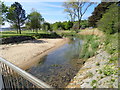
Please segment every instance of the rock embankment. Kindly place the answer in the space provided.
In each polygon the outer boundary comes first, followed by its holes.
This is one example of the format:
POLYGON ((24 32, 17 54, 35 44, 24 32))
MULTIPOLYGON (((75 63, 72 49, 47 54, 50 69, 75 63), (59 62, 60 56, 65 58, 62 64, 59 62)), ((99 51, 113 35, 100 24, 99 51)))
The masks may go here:
POLYGON ((85 63, 83 67, 82 67, 74 78, 74 80, 73 78, 69 84, 68 84, 67 88, 118 88, 118 75, 116 74, 111 73, 110 69, 114 69, 113 70, 112 72, 116 70, 117 70, 117 66, 116 68, 113 64, 109 64, 109 60, 110 56, 109 54, 102 50, 100 50, 96 53, 99 53, 93 57, 88 59, 85 63), (107 68, 106 70, 106 66, 110 66, 107 68))

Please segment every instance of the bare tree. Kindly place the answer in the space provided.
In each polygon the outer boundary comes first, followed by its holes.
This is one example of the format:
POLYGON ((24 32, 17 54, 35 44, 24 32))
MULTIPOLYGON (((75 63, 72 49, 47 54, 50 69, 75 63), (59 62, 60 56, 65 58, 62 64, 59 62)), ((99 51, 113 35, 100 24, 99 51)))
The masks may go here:
POLYGON ((64 8, 65 6, 64 12, 67 12, 69 17, 70 17, 71 22, 72 21, 75 21, 76 16, 75 13, 75 8, 72 8, 73 2, 64 2, 63 5, 64 8))
POLYGON ((78 28, 79 30, 81 26, 80 25, 82 19, 84 15, 88 9, 93 3, 94 2, 89 2, 89 0, 68 0, 68 2, 64 2, 63 6, 65 7, 64 11, 65 11, 71 15, 72 18, 73 16, 75 20, 77 17, 78 23, 78 28), (67 4, 66 5, 66 3, 67 3, 67 4))

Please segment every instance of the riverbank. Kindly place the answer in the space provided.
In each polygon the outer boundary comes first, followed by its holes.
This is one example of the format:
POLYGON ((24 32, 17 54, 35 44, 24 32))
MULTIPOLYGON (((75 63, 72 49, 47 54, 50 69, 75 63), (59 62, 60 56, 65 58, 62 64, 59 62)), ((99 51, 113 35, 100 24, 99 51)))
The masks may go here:
POLYGON ((1 52, 0 56, 11 62, 21 68, 25 70, 26 69, 27 69, 33 65, 38 63, 41 57, 42 57, 47 54, 53 50, 54 50, 59 47, 66 43, 69 40, 66 38, 62 39, 43 39, 33 40, 25 41, 21 43, 17 44, 11 44, 1 45, 0 50, 1 51, 0 54, 1 52))
POLYGON ((118 88, 118 75, 116 74, 118 69, 116 68, 118 67, 113 65, 115 64, 111 63, 110 65, 109 60, 110 56, 107 52, 102 50, 101 48, 98 52, 98 54, 91 58, 87 59, 87 60, 81 69, 80 69, 76 75, 70 82, 67 86, 66 88, 118 88))
MULTIPOLYGON (((117 34, 109 35, 105 35, 105 34, 97 39, 95 39, 99 42, 99 46, 97 48, 97 52, 96 50, 94 56, 90 57, 90 55, 88 53, 87 56, 89 55, 87 58, 83 57, 80 59, 85 59, 85 62, 81 69, 80 69, 76 75, 70 82, 67 86, 66 88, 118 88, 118 54, 118 35, 120 34, 115 33, 117 34)), ((84 31, 80 33, 83 35, 94 35, 91 33, 88 34, 89 31, 84 31), (82 34, 83 33, 85 34, 82 34)), ((87 39, 87 42, 91 42, 92 39, 85 36, 85 39, 87 39)), ((88 48, 87 52, 89 49, 92 50, 96 47, 94 47, 93 49, 90 49, 90 46, 93 44, 89 45, 91 43, 89 43, 87 47, 88 48)), ((86 56, 86 52, 87 53, 86 51, 84 56, 86 56)), ((85 43, 84 46, 86 45, 85 43)), ((100 36, 99 34, 98 36, 100 36)))

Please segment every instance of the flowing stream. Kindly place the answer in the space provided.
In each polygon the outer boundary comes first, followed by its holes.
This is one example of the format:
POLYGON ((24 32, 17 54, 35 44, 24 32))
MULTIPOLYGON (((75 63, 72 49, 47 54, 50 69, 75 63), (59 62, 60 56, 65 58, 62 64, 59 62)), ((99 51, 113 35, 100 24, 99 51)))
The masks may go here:
POLYGON ((79 59, 80 51, 81 51, 82 41, 80 38, 72 38, 70 41, 54 51, 53 51, 39 60, 42 62, 40 62, 36 65, 27 70, 27 72, 28 72, 35 76, 41 80, 42 80, 48 84, 54 87, 61 88, 63 88, 67 86, 67 85, 74 77, 80 69, 83 64, 83 61, 79 59))

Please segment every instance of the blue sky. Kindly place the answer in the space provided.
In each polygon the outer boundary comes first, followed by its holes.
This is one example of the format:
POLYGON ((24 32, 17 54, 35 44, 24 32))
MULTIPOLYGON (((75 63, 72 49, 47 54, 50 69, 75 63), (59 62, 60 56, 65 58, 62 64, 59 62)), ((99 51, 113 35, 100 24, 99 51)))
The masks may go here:
MULTIPOLYGON (((67 17, 67 13, 64 12, 64 7, 62 7, 63 2, 62 1, 64 0, 61 0, 61 2, 55 1, 57 2, 47 2, 47 0, 45 0, 43 3, 43 0, 42 1, 40 0, 4 0, 4 3, 8 6, 9 6, 16 1, 18 1, 23 7, 24 10, 25 8, 26 14, 29 14, 33 8, 39 12, 43 17, 48 22, 53 23, 57 21, 64 21, 69 20, 68 15, 67 17)), ((95 4, 91 6, 83 17, 83 19, 87 19, 91 14, 94 10, 94 8, 98 5, 96 4, 95 4)), ((5 26, 1 26, 3 27, 7 27, 9 26, 9 22, 8 24, 7 22, 5 26)), ((54 1, 56 0, 51 0, 54 1)))

